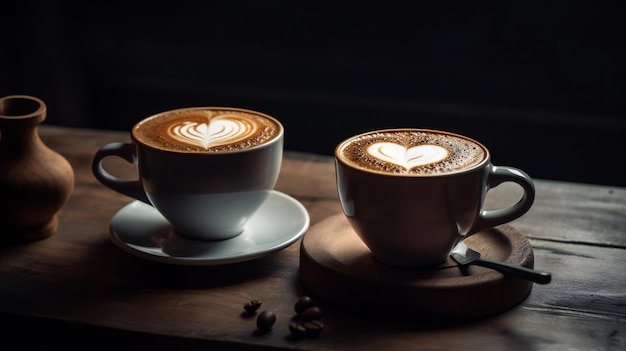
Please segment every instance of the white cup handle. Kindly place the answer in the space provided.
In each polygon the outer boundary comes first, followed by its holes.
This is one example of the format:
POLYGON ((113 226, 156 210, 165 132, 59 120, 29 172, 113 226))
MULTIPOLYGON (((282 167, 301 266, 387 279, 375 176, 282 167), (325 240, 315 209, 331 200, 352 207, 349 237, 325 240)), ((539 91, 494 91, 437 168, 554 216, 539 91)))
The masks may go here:
POLYGON ((490 165, 489 173, 487 183, 489 189, 493 188, 505 182, 512 182, 516 183, 522 187, 524 191, 522 198, 515 204, 506 208, 494 210, 481 210, 474 224, 468 233, 470 235, 479 231, 509 222, 525 214, 531 207, 534 201, 535 195, 535 189, 534 184, 530 176, 521 170, 513 167, 498 166, 490 165))
POLYGON ((116 177, 111 174, 104 169, 102 162, 106 157, 113 156, 119 157, 130 163, 134 164, 136 160, 136 155, 134 146, 129 143, 115 142, 104 145, 100 148, 95 155, 92 164, 92 171, 95 177, 104 185, 113 190, 146 203, 151 204, 147 197, 139 180, 127 180, 116 177))

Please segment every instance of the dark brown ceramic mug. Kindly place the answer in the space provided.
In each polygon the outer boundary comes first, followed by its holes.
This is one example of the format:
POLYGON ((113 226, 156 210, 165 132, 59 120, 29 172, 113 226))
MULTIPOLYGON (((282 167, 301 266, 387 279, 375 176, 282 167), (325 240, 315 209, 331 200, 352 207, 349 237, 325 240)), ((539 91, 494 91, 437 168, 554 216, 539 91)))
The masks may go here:
POLYGON ((516 168, 496 166, 491 163, 489 151, 480 143, 467 137, 442 131, 414 129, 392 129, 369 132, 351 137, 339 144, 335 151, 337 185, 342 208, 354 230, 379 261, 393 266, 420 267, 436 265, 446 260, 450 252, 459 241, 484 229, 509 222, 521 216, 529 210, 534 200, 535 193, 533 181, 526 173, 516 168), (522 198, 511 207, 486 211, 483 206, 487 191, 504 182, 515 182, 525 190, 522 198))

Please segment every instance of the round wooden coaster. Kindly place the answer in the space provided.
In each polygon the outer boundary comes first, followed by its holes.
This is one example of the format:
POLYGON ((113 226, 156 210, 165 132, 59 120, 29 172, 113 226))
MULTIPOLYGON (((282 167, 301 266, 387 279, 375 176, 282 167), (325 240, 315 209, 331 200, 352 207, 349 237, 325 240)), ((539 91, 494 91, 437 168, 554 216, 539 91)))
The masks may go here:
MULTIPOLYGON (((482 317, 498 313, 517 305, 527 297, 532 287, 532 282, 511 276, 506 276, 496 271, 478 266, 461 267, 450 258, 440 266, 425 268, 403 268, 388 266, 374 259, 369 250, 356 234, 343 214, 339 214, 330 217, 310 228, 301 242, 299 275, 304 287, 319 299, 360 313, 423 320, 444 320, 453 319, 457 321, 482 317)), ((535 265, 532 247, 525 237, 510 226, 504 225, 477 233, 465 240, 468 246, 480 252, 484 258, 503 261, 531 268, 535 265)))

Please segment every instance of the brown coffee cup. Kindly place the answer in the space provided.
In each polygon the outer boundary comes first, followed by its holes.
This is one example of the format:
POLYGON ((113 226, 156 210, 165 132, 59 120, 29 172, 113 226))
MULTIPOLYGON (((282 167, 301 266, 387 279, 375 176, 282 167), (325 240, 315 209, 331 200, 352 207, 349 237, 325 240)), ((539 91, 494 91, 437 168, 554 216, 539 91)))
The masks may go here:
POLYGON ((419 129, 390 129, 369 132, 351 137, 340 143, 335 150, 336 173, 338 192, 343 210, 353 229, 366 245, 377 260, 392 266, 421 267, 436 265, 446 260, 452 250, 459 241, 484 229, 509 222, 521 216, 529 210, 534 200, 535 193, 533 181, 524 171, 511 167, 496 166, 491 163, 489 150, 480 143, 467 137, 449 132, 419 129), (525 190, 522 198, 512 206, 496 210, 483 210, 483 204, 488 190, 504 182, 515 182, 525 190))

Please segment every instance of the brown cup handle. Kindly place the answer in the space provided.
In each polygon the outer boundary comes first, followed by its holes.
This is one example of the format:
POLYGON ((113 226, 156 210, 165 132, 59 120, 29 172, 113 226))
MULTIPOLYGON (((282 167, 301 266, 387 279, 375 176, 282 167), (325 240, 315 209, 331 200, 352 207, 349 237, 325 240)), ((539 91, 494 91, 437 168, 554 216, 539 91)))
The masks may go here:
POLYGON ((535 196, 535 189, 534 184, 530 176, 521 170, 516 168, 490 165, 489 176, 488 175, 487 185, 489 189, 493 188, 505 182, 514 182, 521 186, 524 190, 524 195, 517 203, 507 208, 492 210, 481 210, 474 224, 468 234, 472 234, 488 228, 494 227, 511 221, 521 216, 527 212, 533 204, 535 196))
POLYGON ((94 157, 92 164, 92 171, 95 177, 104 185, 113 190, 146 203, 151 204, 148 199, 139 180, 126 180, 113 176, 105 170, 102 164, 103 159, 110 156, 114 156, 122 158, 128 162, 134 164, 136 157, 134 146, 130 143, 114 142, 105 145, 98 150, 94 157))

